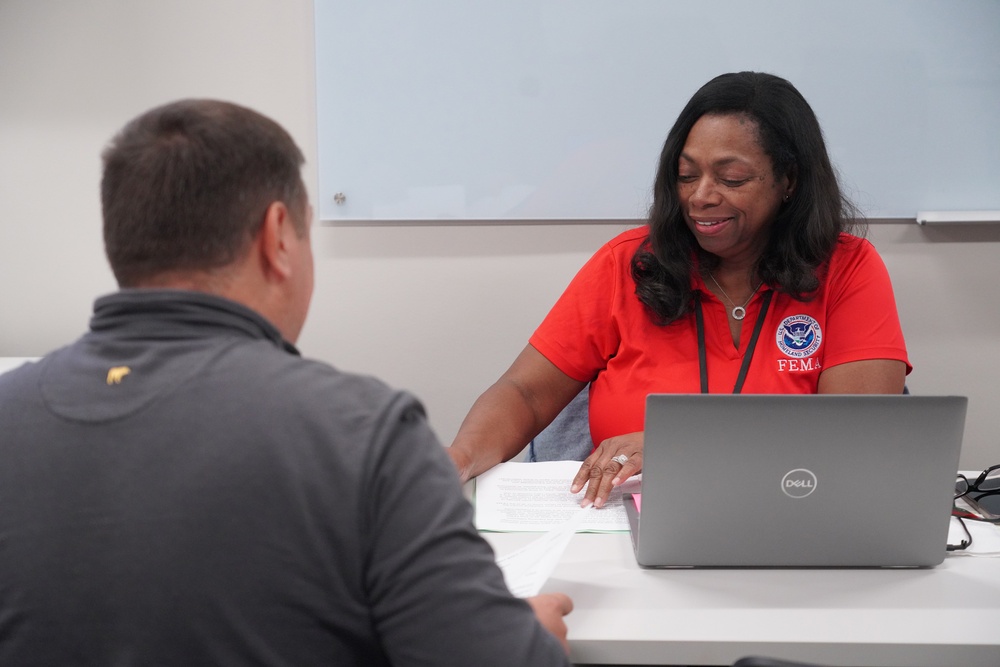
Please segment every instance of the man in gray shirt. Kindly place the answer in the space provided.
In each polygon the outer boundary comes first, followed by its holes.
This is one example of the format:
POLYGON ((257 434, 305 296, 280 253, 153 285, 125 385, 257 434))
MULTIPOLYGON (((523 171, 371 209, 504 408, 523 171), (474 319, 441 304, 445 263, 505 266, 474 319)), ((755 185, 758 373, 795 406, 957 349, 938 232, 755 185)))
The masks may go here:
POLYGON ((105 151, 102 190, 105 248, 121 290, 96 301, 88 334, 38 361, 0 376, 0 665, 567 665, 565 616, 573 605, 560 593, 519 601, 507 591, 491 550, 476 533, 453 466, 435 437, 417 400, 382 383, 301 358, 293 345, 304 323, 312 291, 311 213, 301 176, 302 154, 280 125, 248 109, 219 101, 185 100, 151 110, 125 126, 105 151))

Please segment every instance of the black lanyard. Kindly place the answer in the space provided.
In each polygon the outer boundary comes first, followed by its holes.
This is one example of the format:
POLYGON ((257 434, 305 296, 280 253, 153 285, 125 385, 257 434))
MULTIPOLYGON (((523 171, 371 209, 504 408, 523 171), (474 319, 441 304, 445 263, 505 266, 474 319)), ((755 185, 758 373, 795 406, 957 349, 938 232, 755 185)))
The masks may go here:
MULTIPOLYGON (((737 394, 741 392, 757 342, 759 334, 762 329, 773 293, 771 289, 764 293, 761 308, 756 320, 752 334, 732 393, 737 394)), ((695 291, 695 309, 699 354, 701 393, 709 393, 708 386, 708 379, 707 356, 704 327, 704 322, 701 304, 701 291, 695 291)))

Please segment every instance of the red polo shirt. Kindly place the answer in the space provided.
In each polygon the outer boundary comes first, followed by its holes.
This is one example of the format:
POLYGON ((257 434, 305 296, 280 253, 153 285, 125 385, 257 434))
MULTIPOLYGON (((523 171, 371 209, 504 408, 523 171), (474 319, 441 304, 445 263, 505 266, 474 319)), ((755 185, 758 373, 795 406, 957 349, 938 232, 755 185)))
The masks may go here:
MULTIPOLYGON (((649 234, 646 226, 625 232, 607 243, 584 265, 528 342, 571 378, 590 382, 590 426, 595 444, 613 436, 643 430, 645 398, 649 393, 698 393, 700 389, 697 336, 694 313, 666 326, 654 326, 636 295, 630 268, 632 255, 649 234)), ((844 234, 834 252, 824 281, 812 302, 800 302, 776 291, 766 315, 743 388, 743 393, 815 393, 821 370, 835 365, 866 359, 895 359, 909 364, 888 272, 873 246, 866 240, 844 234)), ((725 307, 696 275, 692 283, 702 294, 710 393, 732 393, 762 302, 763 288, 747 305, 739 349, 734 347, 725 307)))

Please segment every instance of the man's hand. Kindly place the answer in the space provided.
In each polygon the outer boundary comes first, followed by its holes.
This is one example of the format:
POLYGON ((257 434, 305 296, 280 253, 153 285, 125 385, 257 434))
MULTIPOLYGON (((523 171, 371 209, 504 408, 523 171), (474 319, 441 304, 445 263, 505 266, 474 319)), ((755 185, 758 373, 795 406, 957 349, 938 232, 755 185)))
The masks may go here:
POLYGON ((531 606, 540 623, 559 640, 568 656, 569 650, 567 638, 567 627, 563 618, 573 610, 573 602, 567 595, 560 593, 546 593, 525 599, 531 606))

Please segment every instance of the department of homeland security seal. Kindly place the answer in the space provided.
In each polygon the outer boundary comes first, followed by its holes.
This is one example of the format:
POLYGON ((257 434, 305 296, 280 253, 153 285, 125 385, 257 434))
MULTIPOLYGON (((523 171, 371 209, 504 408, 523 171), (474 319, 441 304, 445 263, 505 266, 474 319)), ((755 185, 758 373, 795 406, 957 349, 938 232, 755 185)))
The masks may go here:
POLYGON ((779 324, 776 334, 776 342, 778 347, 786 356, 794 358, 803 358, 812 355, 820 346, 822 339, 821 329, 817 321, 808 315, 801 314, 787 317, 779 324))

